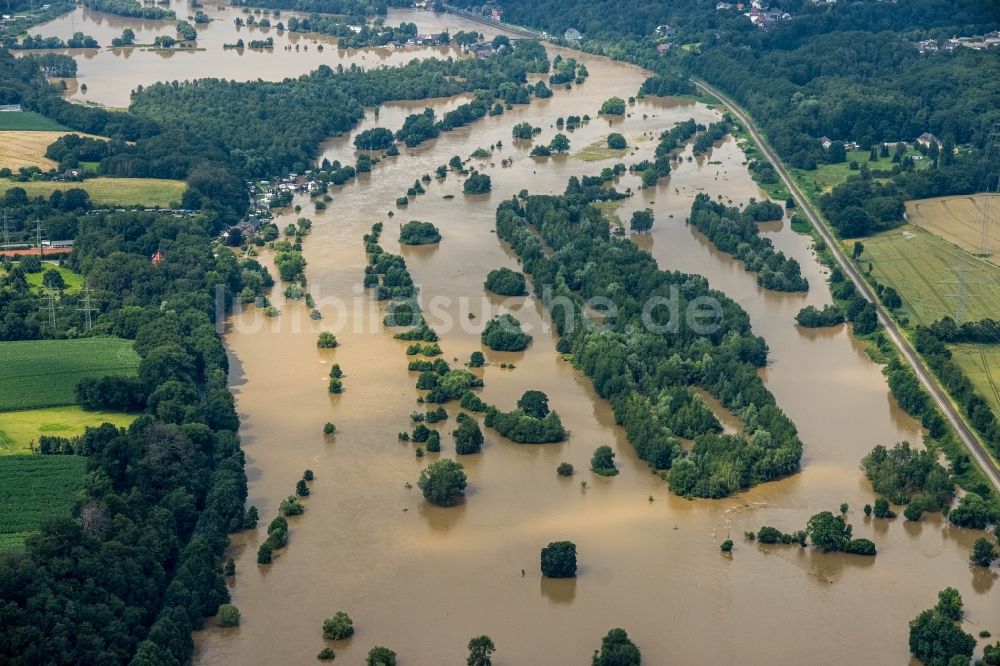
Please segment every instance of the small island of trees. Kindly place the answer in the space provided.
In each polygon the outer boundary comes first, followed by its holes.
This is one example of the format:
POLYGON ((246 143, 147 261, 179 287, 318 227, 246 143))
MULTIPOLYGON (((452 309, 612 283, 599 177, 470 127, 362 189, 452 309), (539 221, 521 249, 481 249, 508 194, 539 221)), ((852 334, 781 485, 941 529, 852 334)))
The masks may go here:
POLYGON ((615 96, 605 101, 602 105, 599 112, 600 114, 609 115, 625 115, 626 103, 622 98, 615 96))
POLYGON ((523 274, 504 267, 490 271, 484 284, 486 289, 498 295, 505 296, 522 296, 526 294, 526 289, 525 278, 523 274))
POLYGON ((323 349, 329 349, 338 347, 338 342, 334 334, 327 331, 323 331, 318 335, 317 342, 317 347, 323 349))
POLYGON ((764 526, 755 534, 751 532, 747 534, 748 538, 764 544, 788 544, 797 543, 804 548, 810 540, 813 547, 825 552, 840 552, 873 557, 877 552, 875 544, 867 538, 852 538, 853 527, 847 523, 842 515, 835 515, 829 510, 812 515, 805 528, 794 533, 784 533, 772 526, 764 526))
POLYGON ((515 125, 512 129, 512 137, 516 140, 531 140, 536 133, 540 132, 540 128, 534 128, 529 122, 522 122, 515 125))
POLYGON ((641 666, 641 654, 637 646, 633 643, 624 629, 616 628, 609 631, 607 635, 603 638, 600 651, 595 651, 592 662, 592 666, 641 666))
POLYGON ((614 476, 619 474, 619 470, 616 467, 614 462, 615 454, 611 447, 606 445, 603 445, 596 448, 591 459, 591 471, 602 476, 614 476))
POLYGON ((570 541, 560 541, 550 543, 541 550, 540 557, 541 570, 544 576, 551 578, 571 578, 576 576, 577 568, 577 554, 576 545, 570 541))
POLYGON ((921 612, 909 625, 909 648, 911 653, 925 664, 944 664, 970 663, 977 642, 973 636, 961 630, 955 623, 961 620, 963 612, 963 602, 959 593, 953 588, 947 588, 939 592, 939 602, 932 608, 921 612))
POLYGON ((488 322, 481 336, 481 342, 492 350, 499 351, 523 351, 532 340, 532 336, 523 332, 521 328, 521 322, 508 313, 495 318, 488 322))
POLYGON ((844 322, 846 318, 844 313, 838 305, 828 304, 821 310, 812 305, 803 307, 795 317, 797 323, 801 326, 808 328, 818 328, 835 326, 844 322))
POLYGON ((363 131, 356 135, 353 142, 356 148, 360 150, 385 150, 394 144, 394 140, 393 133, 388 129, 380 127, 376 127, 363 131))
POLYGON ((478 173, 473 173, 463 184, 463 192, 466 194, 481 194, 490 192, 492 188, 492 184, 490 176, 478 173))
POLYGON ((346 612, 338 611, 331 617, 323 621, 323 638, 330 640, 343 640, 353 635, 354 631, 353 622, 346 612))
POLYGON ((568 434, 563 427, 557 413, 549 409, 547 395, 541 391, 529 390, 524 393, 517 403, 517 408, 510 412, 500 412, 494 407, 487 408, 485 419, 486 426, 493 428, 503 436, 517 443, 549 443, 563 441, 568 434))
POLYGON ((434 244, 441 241, 441 236, 438 229, 431 223, 416 220, 412 220, 401 226, 400 233, 399 242, 404 245, 419 245, 434 244))
POLYGON ((417 484, 427 501, 440 506, 447 507, 452 506, 467 486, 467 478, 461 464, 449 459, 441 459, 431 463, 420 475, 417 484))

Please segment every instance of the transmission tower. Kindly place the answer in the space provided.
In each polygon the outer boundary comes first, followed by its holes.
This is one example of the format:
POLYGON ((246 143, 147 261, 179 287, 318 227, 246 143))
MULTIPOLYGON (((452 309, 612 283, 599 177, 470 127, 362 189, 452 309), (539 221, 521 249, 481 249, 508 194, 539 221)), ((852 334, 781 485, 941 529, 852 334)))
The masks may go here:
POLYGON ((35 235, 36 247, 38 248, 40 256, 44 256, 43 244, 42 246, 43 240, 48 240, 47 235, 47 230, 42 228, 40 220, 36 219, 35 224, 35 235))
POLYGON ((39 309, 48 313, 49 322, 51 327, 54 329, 56 325, 55 295, 52 292, 47 295, 46 303, 39 309))
POLYGON ((76 308, 84 314, 84 319, 85 331, 89 332, 92 327, 92 312, 96 312, 97 308, 93 306, 91 297, 92 293, 92 288, 86 287, 82 289, 83 297, 82 307, 76 308))
POLYGON ((956 277, 951 279, 941 280, 941 284, 955 285, 956 289, 953 295, 955 306, 954 320, 960 325, 964 322, 967 306, 968 287, 966 276, 967 267, 963 265, 959 265, 955 270, 956 277))
POLYGON ((992 127, 984 154, 983 168, 978 186, 977 191, 984 194, 982 210, 982 223, 979 253, 987 258, 991 255, 990 240, 990 214, 991 201, 1000 191, 1000 122, 992 127))

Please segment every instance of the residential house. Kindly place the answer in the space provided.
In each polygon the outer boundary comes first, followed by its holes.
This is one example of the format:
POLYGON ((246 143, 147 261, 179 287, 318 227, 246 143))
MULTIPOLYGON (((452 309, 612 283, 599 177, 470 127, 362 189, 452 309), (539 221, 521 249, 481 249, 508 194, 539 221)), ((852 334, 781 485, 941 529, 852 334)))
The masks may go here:
POLYGON ((832 144, 832 140, 826 136, 821 136, 819 140, 824 150, 828 150, 832 144))

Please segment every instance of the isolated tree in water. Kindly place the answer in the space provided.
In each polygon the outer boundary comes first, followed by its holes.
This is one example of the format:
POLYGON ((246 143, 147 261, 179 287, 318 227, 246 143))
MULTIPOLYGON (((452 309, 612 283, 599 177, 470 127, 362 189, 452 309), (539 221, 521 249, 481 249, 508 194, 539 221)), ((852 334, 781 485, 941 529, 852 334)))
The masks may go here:
POLYGON ((653 225, 654 219, 654 215, 651 209, 647 208, 643 210, 633 212, 630 224, 631 231, 637 233, 646 233, 650 231, 653 225))
POLYGON ((451 506, 457 497, 467 487, 467 479, 461 464, 449 459, 442 459, 432 463, 424 470, 420 474, 417 484, 427 501, 440 506, 451 506))
POLYGON ((560 541, 551 543, 541 551, 541 568, 543 575, 552 578, 566 578, 575 577, 577 568, 577 557, 575 544, 569 541, 560 541))
POLYGON ((494 643, 490 637, 486 635, 482 635, 471 639, 468 645, 469 653, 467 660, 467 666, 492 666, 491 656, 496 649, 494 643))
POLYGON ((639 650, 629 638, 626 631, 620 628, 616 628, 609 631, 607 635, 602 639, 602 645, 600 651, 595 651, 592 662, 593 666, 639 666, 641 662, 641 655, 639 650))

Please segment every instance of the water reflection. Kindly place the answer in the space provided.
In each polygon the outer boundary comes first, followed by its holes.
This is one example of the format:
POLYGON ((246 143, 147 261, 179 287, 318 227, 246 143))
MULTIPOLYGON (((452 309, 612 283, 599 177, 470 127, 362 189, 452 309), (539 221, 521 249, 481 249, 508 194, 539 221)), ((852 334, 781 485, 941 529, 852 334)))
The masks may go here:
MULTIPOLYGON (((551 605, 563 605, 572 603, 576 597, 577 578, 554 579, 544 576, 540 576, 539 588, 542 597, 546 599, 551 605)), ((582 569, 579 569, 578 576, 583 574, 582 569)))

